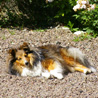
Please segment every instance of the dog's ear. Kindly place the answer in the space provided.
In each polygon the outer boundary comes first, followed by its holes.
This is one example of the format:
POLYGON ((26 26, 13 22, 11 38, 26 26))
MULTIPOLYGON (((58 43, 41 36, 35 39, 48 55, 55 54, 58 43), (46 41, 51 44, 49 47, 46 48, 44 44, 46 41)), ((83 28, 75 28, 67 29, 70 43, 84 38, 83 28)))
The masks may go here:
POLYGON ((25 42, 24 41, 23 45, 22 45, 18 48, 21 50, 22 49, 26 52, 30 51, 30 49, 27 43, 25 42))
POLYGON ((28 43, 24 42, 22 46, 23 47, 28 47, 28 43))
POLYGON ((18 48, 20 49, 29 48, 28 44, 25 42, 18 48))
POLYGON ((18 50, 14 49, 10 49, 9 51, 8 49, 8 53, 12 56, 15 57, 16 51, 18 50))

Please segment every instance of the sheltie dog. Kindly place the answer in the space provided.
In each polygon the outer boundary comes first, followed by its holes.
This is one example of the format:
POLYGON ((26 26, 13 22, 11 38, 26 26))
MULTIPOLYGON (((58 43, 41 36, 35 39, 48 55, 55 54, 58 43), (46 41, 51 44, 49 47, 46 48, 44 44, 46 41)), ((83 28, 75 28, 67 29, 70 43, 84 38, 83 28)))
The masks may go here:
POLYGON ((78 71, 86 74, 89 73, 96 72, 96 69, 92 67, 88 61, 85 56, 78 48, 70 47, 64 47, 56 45, 50 45, 40 46, 35 48, 31 50, 28 45, 27 43, 23 43, 19 48, 15 49, 11 49, 8 51, 9 55, 9 72, 14 75, 25 76, 33 76, 31 77, 38 76, 42 76, 46 78, 55 77, 59 79, 62 79, 66 73, 71 72, 73 72, 78 71))

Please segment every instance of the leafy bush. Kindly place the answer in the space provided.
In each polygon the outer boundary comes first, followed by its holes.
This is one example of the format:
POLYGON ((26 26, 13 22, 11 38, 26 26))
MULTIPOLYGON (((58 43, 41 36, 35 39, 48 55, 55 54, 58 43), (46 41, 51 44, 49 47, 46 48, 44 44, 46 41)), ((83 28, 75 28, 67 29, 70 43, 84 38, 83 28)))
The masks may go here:
MULTIPOLYGON (((75 19, 79 22, 78 23, 79 28, 80 28, 85 31, 87 31, 87 32, 95 35, 96 34, 97 36, 98 32, 98 2, 96 2, 96 6, 95 10, 90 11, 82 10, 84 11, 79 11, 75 14, 72 16, 76 18, 75 19)), ((93 1, 93 3, 94 3, 94 2, 93 1)), ((77 28, 77 25, 76 26, 77 28)))
POLYGON ((0 25, 3 26, 7 26, 11 25, 18 26, 23 26, 40 27, 47 27, 52 25, 53 26, 58 25, 60 23, 64 25, 65 26, 69 26, 72 31, 75 31, 81 29, 86 31, 90 33, 98 34, 98 1, 96 0, 90 0, 90 3, 96 3, 96 9, 92 11, 87 11, 83 10, 75 12, 73 11, 73 7, 76 3, 77 0, 54 0, 54 1, 50 3, 46 3, 45 0, 11 0, 2 0, 1 2, 0 0, 1 10, 2 14, 0 14, 0 25))
POLYGON ((23 14, 23 20, 25 23, 25 25, 31 24, 31 25, 33 24, 34 26, 43 27, 54 25, 57 25, 58 23, 62 23, 66 25, 67 25, 68 22, 72 20, 74 20, 74 18, 70 16, 74 15, 72 14, 74 13, 72 9, 72 5, 76 2, 74 1, 73 3, 73 0, 54 0, 54 2, 50 3, 46 3, 45 0, 40 0, 40 3, 39 0, 17 0, 18 7, 19 9, 23 14))
MULTIPOLYGON (((3 17, 0 21, 4 27, 4 25, 21 25, 22 25, 22 24, 26 26, 28 25, 35 26, 45 27, 46 26, 57 25, 59 23, 64 23, 62 24, 67 25, 68 22, 74 20, 74 18, 70 16, 72 16, 74 12, 72 9, 72 8, 75 3, 75 0, 73 3, 73 0, 55 0, 51 3, 46 3, 45 0, 40 0, 40 3, 39 0, 5 0, 4 3, 5 3, 4 7, 6 10, 5 12, 7 17, 3 16, 3 17), (13 5, 11 6, 9 6, 9 5, 10 2, 10 5, 13 5)), ((3 1, 4 0, 2 0, 1 5, 3 1)))
POLYGON ((21 20, 22 20, 21 13, 18 8, 16 0, 1 0, 0 3, 0 26, 9 26, 13 25, 16 26, 21 24, 22 23, 21 20))

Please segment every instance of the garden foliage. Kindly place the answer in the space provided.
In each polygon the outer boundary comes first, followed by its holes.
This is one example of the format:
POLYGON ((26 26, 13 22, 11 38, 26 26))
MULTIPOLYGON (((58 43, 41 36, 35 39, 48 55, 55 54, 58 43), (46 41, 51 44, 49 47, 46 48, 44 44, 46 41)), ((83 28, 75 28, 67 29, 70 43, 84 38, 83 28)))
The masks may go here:
POLYGON ((96 9, 91 11, 83 10, 79 10, 76 12, 73 11, 73 7, 76 3, 77 0, 55 0, 52 2, 48 2, 47 4, 45 0, 11 0, 1 0, 0 3, 0 25, 1 27, 6 26, 22 26, 39 27, 44 27, 55 26, 59 24, 61 24, 65 26, 69 26, 73 32, 73 30, 83 29, 81 30, 86 30, 91 33, 95 32, 96 34, 98 30, 98 1, 96 0, 89 0, 92 4, 96 3, 96 9), (75 28, 77 29, 72 29, 75 28))

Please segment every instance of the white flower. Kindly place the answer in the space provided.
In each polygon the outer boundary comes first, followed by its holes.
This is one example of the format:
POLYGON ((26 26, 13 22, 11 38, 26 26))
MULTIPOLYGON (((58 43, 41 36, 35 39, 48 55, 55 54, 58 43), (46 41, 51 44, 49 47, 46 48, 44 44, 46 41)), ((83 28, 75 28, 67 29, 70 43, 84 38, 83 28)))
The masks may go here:
POLYGON ((81 31, 77 31, 73 33, 76 35, 78 35, 86 33, 87 32, 81 31))
POLYGON ((73 8, 74 11, 77 11, 77 9, 75 5, 73 8))
POLYGON ((85 1, 81 1, 81 2, 84 6, 87 2, 85 1))
POLYGON ((77 9, 80 9, 80 4, 78 4, 74 6, 73 9, 75 11, 77 11, 77 9))
POLYGON ((80 9, 80 4, 77 4, 76 7, 78 9, 80 9))
POLYGON ((49 2, 53 2, 55 0, 46 0, 49 2))
POLYGON ((91 9, 95 9, 95 5, 96 6, 94 3, 92 6, 91 4, 91 9))
POLYGON ((77 5, 79 2, 80 1, 77 1, 77 5))
POLYGON ((78 4, 74 6, 73 9, 75 11, 77 11, 77 9, 80 9, 80 4, 78 4))
POLYGON ((86 5, 83 4, 81 7, 81 9, 86 9, 86 5))

